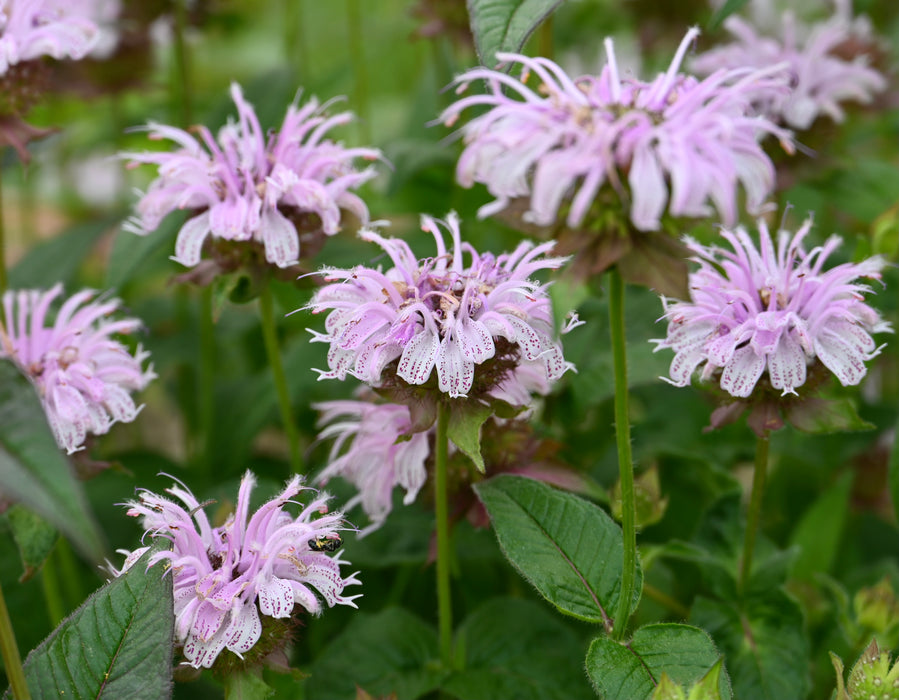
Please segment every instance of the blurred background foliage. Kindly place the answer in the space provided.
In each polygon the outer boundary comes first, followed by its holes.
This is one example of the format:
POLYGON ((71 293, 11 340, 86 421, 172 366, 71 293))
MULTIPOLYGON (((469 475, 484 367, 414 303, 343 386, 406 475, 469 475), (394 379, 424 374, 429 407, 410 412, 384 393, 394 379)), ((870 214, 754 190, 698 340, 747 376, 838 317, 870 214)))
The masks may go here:
MULTIPOLYGON (((274 493, 287 474, 287 450, 254 306, 221 299, 215 330, 213 434, 200 434, 197 397, 200 356, 198 290, 175 280, 183 270, 169 259, 180 220, 176 214, 144 239, 119 229, 152 173, 150 167, 127 171, 115 152, 154 147, 136 127, 151 122, 221 125, 232 111, 228 84, 241 82, 264 127, 277 127, 296 94, 328 100, 339 95, 361 119, 339 132, 346 144, 379 146, 389 162, 363 192, 373 218, 390 220, 389 234, 405 237, 422 256, 430 254, 432 242, 418 230, 418 214, 459 211, 465 236, 481 251, 512 248, 521 235, 494 220, 478 221, 474 213, 489 197, 481 186, 466 191, 453 183, 458 144, 443 125, 430 125, 453 95, 443 90, 455 74, 476 63, 461 2, 414 0, 311 2, 299 0, 210 0, 191 13, 186 33, 187 91, 183 90, 174 56, 171 9, 155 24, 148 58, 113 67, 130 85, 114 93, 78 85, 50 94, 29 121, 60 130, 30 147, 32 162, 24 167, 8 147, 2 155, 3 215, 8 237, 11 286, 111 289, 147 325, 142 340, 160 376, 140 398, 147 405, 136 423, 118 426, 95 444, 90 455, 110 465, 85 486, 111 551, 135 547, 141 532, 119 506, 142 487, 160 492, 176 476, 225 514, 248 467, 260 476, 259 500, 274 493)), ((786 550, 794 560, 812 547, 814 576, 792 569, 789 589, 801 604, 810 636, 816 689, 833 688, 828 649, 854 659, 867 640, 849 602, 859 591, 885 580, 899 591, 899 533, 889 493, 888 468, 899 411, 899 343, 892 337, 859 391, 830 387, 831 394, 851 396, 872 431, 813 437, 788 428, 776 434, 762 527, 769 551, 786 550)), ((661 303, 653 292, 628 288, 627 315, 634 450, 639 472, 655 467, 667 509, 640 533, 646 581, 682 606, 671 610, 646 593, 636 621, 684 620, 683 611, 711 588, 702 564, 663 554, 665 542, 694 540, 708 526, 709 513, 751 478, 753 439, 743 423, 706 433, 713 397, 701 388, 677 389, 659 380, 671 358, 646 341, 664 334, 661 303)), ((856 11, 868 13, 883 42, 883 63, 892 84, 875 106, 851 109, 846 124, 823 123, 801 138, 810 152, 779 160, 779 212, 791 230, 814 211, 816 242, 837 231, 846 239, 837 256, 856 259, 881 251, 892 258, 873 304, 896 324, 899 283, 895 226, 899 188, 899 109, 895 75, 899 60, 899 7, 891 0, 856 0, 856 11)), ((383 529, 360 541, 347 537, 346 556, 363 573, 362 613, 334 608, 302 629, 294 645, 293 664, 314 674, 310 681, 265 675, 284 697, 353 698, 354 667, 375 673, 348 639, 392 623, 397 605, 431 622, 434 608, 428 495, 411 507, 398 504, 383 529)), ((543 401, 534 423, 538 434, 556 442, 565 461, 611 491, 617 475, 612 413, 611 361, 602 281, 593 281, 586 290, 556 285, 559 308, 576 303, 585 325, 565 338, 566 357, 578 367, 543 401)), ((529 42, 526 53, 549 49, 569 72, 600 70, 602 36, 614 35, 620 62, 646 74, 664 67, 688 25, 705 26, 712 12, 699 1, 672 4, 664 0, 569 0, 529 42)), ((0 538, 0 574, 21 648, 30 649, 105 579, 60 539, 41 573, 19 584, 22 565, 11 537, 0 538)), ((306 327, 320 328, 321 320, 301 310, 314 288, 309 279, 276 285, 280 340, 306 461, 313 474, 325 465, 328 446, 317 444, 314 402, 351 396, 355 382, 318 381, 312 367, 325 367, 325 345, 309 343, 306 327)), ((539 599, 503 558, 491 533, 461 523, 455 534, 457 558, 454 574, 457 620, 496 596, 539 599)), ((379 252, 348 230, 329 240, 311 266, 377 263, 379 252)), ((593 628, 555 614, 553 623, 578 651, 558 668, 572 681, 572 697, 591 696, 579 663, 593 628)), ((221 691, 206 677, 176 689, 179 697, 218 697, 221 691)), ((328 484, 338 504, 348 495, 341 483, 328 484)), ((718 29, 699 38, 703 47, 722 35, 718 29)), ((711 228, 692 235, 715 236, 711 228)))

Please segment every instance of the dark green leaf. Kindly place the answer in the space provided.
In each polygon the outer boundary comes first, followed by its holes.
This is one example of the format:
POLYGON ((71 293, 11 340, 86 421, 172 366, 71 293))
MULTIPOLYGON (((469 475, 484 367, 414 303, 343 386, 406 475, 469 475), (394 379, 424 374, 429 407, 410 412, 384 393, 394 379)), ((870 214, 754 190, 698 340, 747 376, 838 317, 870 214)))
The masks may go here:
POLYGON ((808 666, 810 644, 804 628, 803 615, 797 603, 780 589, 774 588, 746 599, 740 609, 733 604, 700 597, 694 602, 690 620, 707 631, 718 644, 724 654, 733 685, 735 696, 741 700, 757 698, 805 698, 810 689, 808 666))
POLYGON ((109 259, 106 280, 107 287, 116 289, 128 282, 139 272, 145 271, 148 262, 152 261, 156 262, 163 261, 173 254, 176 235, 185 220, 184 212, 178 212, 168 216, 163 220, 158 229, 146 235, 138 235, 121 229, 115 239, 109 259))
POLYGON ((528 38, 539 25, 561 4, 563 0, 467 0, 471 26, 479 58, 482 64, 493 67, 496 63, 495 53, 500 52, 519 52, 528 38))
POLYGON ((858 414, 851 400, 847 398, 839 399, 823 399, 814 397, 788 404, 784 412, 786 420, 797 429, 814 434, 827 434, 835 432, 842 432, 865 431, 873 429, 875 426, 861 418, 858 414))
POLYGON ((33 698, 106 698, 113 700, 120 698, 156 700, 170 695, 172 682, 173 610, 172 576, 163 574, 163 567, 158 565, 146 571, 148 553, 127 572, 106 584, 92 595, 43 642, 29 654, 24 664, 26 679, 33 698))
POLYGON ((54 237, 32 248, 9 272, 9 287, 13 289, 32 288, 49 288, 58 282, 69 284, 73 281, 79 266, 90 253, 100 236, 110 229, 117 220, 108 218, 77 224, 54 237))
POLYGON ((804 514, 791 536, 790 543, 798 548, 798 553, 792 565, 792 575, 808 579, 816 572, 829 572, 834 563, 843 532, 848 510, 849 498, 852 487, 853 474, 847 472, 816 501, 804 514))
POLYGON ((462 452, 472 460, 481 473, 485 473, 485 467, 480 446, 481 427, 488 418, 494 413, 490 406, 469 401, 456 402, 451 405, 447 432, 450 439, 462 452))
POLYGON ((20 502, 54 525, 76 545, 86 556, 95 561, 102 561, 104 548, 102 536, 86 503, 80 482, 76 481, 69 464, 57 445, 48 425, 34 387, 11 362, 3 361, 0 365, 0 489, 8 498, 20 502))
MULTIPOLYGON (((719 659, 720 654, 706 632, 699 628, 681 624, 653 624, 638 629, 629 643, 623 644, 606 637, 597 637, 590 646, 586 660, 587 672, 600 698, 604 700, 643 700, 651 697, 663 671, 678 685, 691 685, 703 678, 719 659)), ((721 674, 718 687, 722 699, 728 700, 732 696, 727 674, 721 674)))
MULTIPOLYGON (((476 492, 488 511, 499 542, 507 558, 537 589, 544 597, 561 611, 588 621, 611 625, 609 615, 615 610, 619 594, 623 549, 621 530, 606 512, 597 506, 575 495, 562 492, 535 480, 514 476, 499 476, 476 485, 476 492)), ((642 583, 642 574, 638 568, 634 607, 638 601, 642 583)))
POLYGON ((18 548, 23 566, 24 572, 19 581, 23 582, 31 578, 50 554, 59 536, 58 531, 44 519, 23 506, 13 505, 4 515, 10 526, 14 540, 18 548))
POLYGON ((707 31, 715 31, 730 15, 740 10, 746 4, 748 0, 727 0, 711 17, 707 25, 707 31))
POLYGON ((375 614, 359 614, 319 657, 312 667, 306 690, 306 700, 355 700, 357 686, 377 698, 395 693, 399 700, 413 700, 434 690, 439 686, 442 674, 437 667, 438 651, 435 631, 416 616, 400 608, 390 608, 375 614))
POLYGON ((520 599, 495 599, 483 605, 461 624, 456 635, 456 663, 463 662, 464 670, 454 673, 441 687, 460 700, 478 700, 482 698, 514 698, 518 700, 571 700, 592 698, 593 694, 584 677, 580 660, 583 650, 580 639, 556 615, 532 602, 520 599))

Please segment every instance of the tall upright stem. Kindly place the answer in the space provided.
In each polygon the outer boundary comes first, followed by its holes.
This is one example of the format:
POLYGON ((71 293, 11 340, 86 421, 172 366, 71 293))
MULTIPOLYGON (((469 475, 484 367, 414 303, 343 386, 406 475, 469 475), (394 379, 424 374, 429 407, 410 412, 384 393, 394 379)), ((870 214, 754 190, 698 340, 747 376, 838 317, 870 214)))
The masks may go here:
POLYGON ((754 548, 761 515, 763 498, 767 477, 767 469, 769 457, 769 437, 767 433, 757 437, 752 488, 746 527, 739 585, 739 590, 742 595, 745 591, 750 579, 754 548))
POLYGON ((270 282, 266 280, 261 284, 260 301, 260 314, 265 347, 277 395, 283 426, 288 440, 290 456, 291 470, 297 473, 303 473, 303 467, 302 458, 299 446, 299 437, 294 419, 277 337, 273 299, 270 282))
POLYGON ((368 69, 363 49, 364 45, 362 28, 361 9, 359 0, 347 0, 347 20, 349 49, 352 67, 356 82, 355 98, 356 102, 356 112, 359 116, 359 135, 362 142, 367 144, 371 142, 370 117, 368 94, 368 69))
POLYGON ((451 557, 447 489, 448 433, 449 409, 442 401, 438 406, 437 425, 435 443, 435 505, 437 548, 436 577, 437 585, 439 645, 442 665, 447 669, 452 668, 452 619, 450 577, 451 557))
POLYGON ((14 700, 30 700, 30 695, 27 685, 17 644, 6 604, 1 587, 0 588, 0 650, 14 700))
POLYGON ((177 118, 183 128, 187 128, 192 120, 191 87, 189 55, 187 51, 185 35, 187 23, 187 0, 175 0, 174 27, 173 35, 174 65, 175 76, 173 93, 178 101, 177 118))
POLYGON ((216 356, 215 337, 215 327, 213 319, 213 289, 211 284, 200 290, 199 325, 199 347, 198 390, 199 398, 198 413, 200 436, 198 444, 202 454, 200 461, 208 475, 212 473, 212 444, 214 435, 215 409, 214 397, 216 356))
POLYGON ((624 319, 624 283, 617 266, 613 266, 608 273, 609 285, 609 319, 614 371, 614 411, 620 482, 623 541, 623 558, 620 596, 614 618, 613 637, 617 640, 623 639, 626 630, 635 587, 637 554, 636 548, 635 500, 633 466, 630 436, 625 328, 624 319))

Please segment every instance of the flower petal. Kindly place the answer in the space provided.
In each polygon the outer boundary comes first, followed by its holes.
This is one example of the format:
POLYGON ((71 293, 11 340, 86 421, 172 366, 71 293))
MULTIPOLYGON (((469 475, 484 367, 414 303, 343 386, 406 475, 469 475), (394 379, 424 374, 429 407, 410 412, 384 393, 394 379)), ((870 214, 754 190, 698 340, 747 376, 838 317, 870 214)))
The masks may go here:
POLYGON ((725 367, 722 373, 720 385, 726 391, 736 397, 748 397, 751 393, 763 371, 766 363, 766 357, 757 355, 749 345, 737 349, 731 360, 725 367))

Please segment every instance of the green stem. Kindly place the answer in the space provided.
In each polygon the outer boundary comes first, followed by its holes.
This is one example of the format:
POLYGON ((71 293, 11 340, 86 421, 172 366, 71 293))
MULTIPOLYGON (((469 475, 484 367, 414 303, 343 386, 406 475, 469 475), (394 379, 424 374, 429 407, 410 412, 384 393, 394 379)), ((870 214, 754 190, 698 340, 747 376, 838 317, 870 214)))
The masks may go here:
POLYGON ((301 83, 304 79, 308 81, 308 76, 304 75, 307 66, 305 36, 303 29, 303 0, 282 0, 282 4, 284 24, 284 46, 285 60, 296 79, 301 83))
POLYGON ((299 437, 294 419, 277 337, 273 298, 269 280, 264 280, 261 286, 260 297, 260 309, 262 328, 267 357, 271 368, 283 424, 288 440, 292 472, 303 473, 303 467, 302 458, 299 446, 299 437))
POLYGON ((437 549, 436 574, 437 584, 439 643, 442 665, 447 669, 452 669, 452 618, 450 580, 451 557, 447 489, 448 435, 449 408, 442 402, 438 404, 437 425, 435 443, 435 506, 437 549))
POLYGON ((172 92, 178 102, 177 115, 181 126, 185 128, 191 124, 192 118, 190 67, 185 37, 187 21, 187 0, 175 0, 174 7, 174 26, 173 37, 175 84, 172 92))
POLYGON ((741 567, 739 590, 741 594, 745 591, 750 579, 753 554, 761 514, 763 497, 767 476, 767 470, 769 455, 770 436, 766 435, 757 437, 753 479, 751 496, 744 539, 743 557, 741 567))
POLYGON ((356 112, 359 116, 359 135, 362 143, 371 143, 370 120, 368 93, 367 65, 363 49, 364 44, 362 27, 361 12, 359 0, 347 0, 347 17, 348 39, 351 63, 356 81, 355 99, 356 103, 356 112))
POLYGON ((538 51, 540 56, 552 60, 554 52, 553 31, 553 25, 552 16, 548 16, 540 26, 538 34, 538 51))
POLYGON ((0 649, 13 696, 17 700, 30 700, 30 694, 27 686, 20 656, 14 633, 2 590, 0 585, 0 649))
POLYGON ((41 571, 42 586, 48 614, 53 629, 61 622, 65 615, 65 608, 59 583, 60 575, 53 550, 44 561, 41 571))
POLYGON ((636 546, 635 501, 633 466, 630 436, 625 328, 624 319, 624 283, 616 265, 609 270, 609 318, 614 370, 614 411, 620 482, 623 538, 623 560, 620 596, 614 618, 613 637, 617 640, 623 639, 627 626, 635 587, 637 555, 636 546))
POLYGON ((198 411, 200 438, 197 444, 202 452, 197 462, 204 466, 207 473, 212 474, 212 445, 214 434, 215 408, 215 400, 214 396, 216 357, 215 329, 213 317, 213 297, 212 284, 200 290, 199 324, 198 411))

